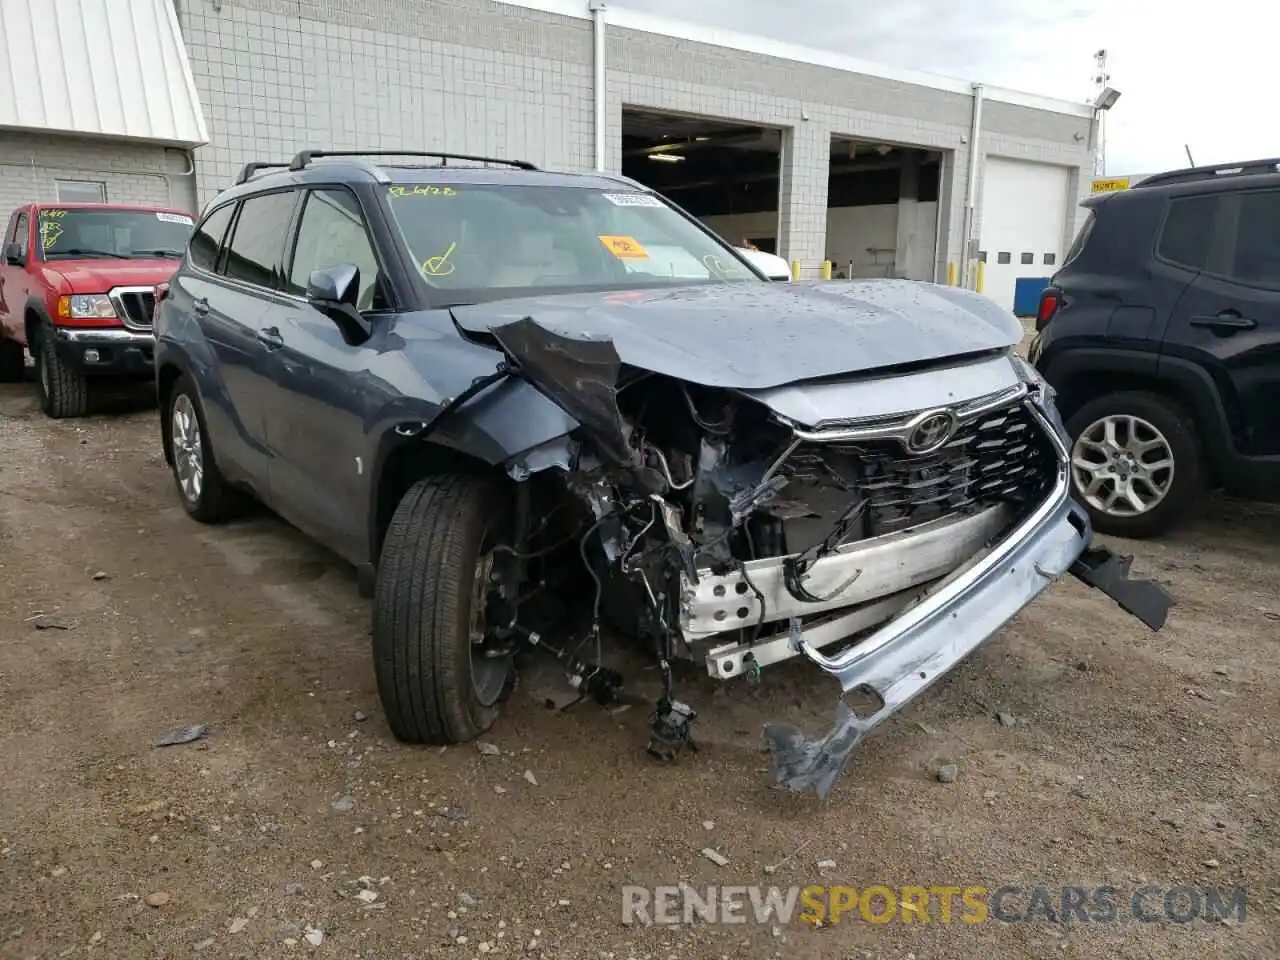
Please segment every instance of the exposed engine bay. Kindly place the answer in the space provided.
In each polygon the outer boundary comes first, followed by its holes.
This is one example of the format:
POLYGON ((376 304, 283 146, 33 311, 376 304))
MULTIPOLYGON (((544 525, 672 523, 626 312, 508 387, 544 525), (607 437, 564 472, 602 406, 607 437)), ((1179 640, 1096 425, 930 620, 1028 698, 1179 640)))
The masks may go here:
MULTIPOLYGON (((599 638, 605 621, 640 641, 662 670, 663 690, 650 719, 649 753, 670 760, 692 742, 696 710, 676 697, 672 663, 702 660, 712 678, 760 680, 763 667, 803 655, 840 680, 844 691, 871 692, 879 707, 861 718, 841 702, 832 733, 815 741, 788 727, 765 725, 780 785, 826 794, 859 738, 952 666, 1053 580, 1069 570, 1101 587, 1158 630, 1168 608, 1168 596, 1121 596, 1115 581, 1134 589, 1123 560, 1088 550, 1089 526, 1066 495, 1061 427, 1048 397, 1004 353, 958 359, 974 389, 948 403, 912 404, 911 384, 945 379, 945 369, 902 370, 860 387, 862 398, 875 388, 890 413, 848 409, 807 424, 786 415, 786 399, 691 383, 623 364, 608 340, 568 340, 526 318, 491 331, 509 362, 494 375, 523 377, 577 419, 582 429, 511 460, 506 472, 547 502, 527 502, 515 557, 559 557, 588 574, 594 661, 552 643, 526 620, 518 601, 531 577, 527 561, 506 566, 497 589, 503 634, 562 659, 580 693, 607 701, 624 681, 601 661, 599 638), (958 644, 943 637, 979 588, 967 580, 1006 579, 1012 594, 977 602, 1009 613, 958 644), (553 531, 545 518, 556 513, 565 520, 553 531), (1030 548, 1029 564, 1014 552, 1030 548), (933 631, 918 641, 908 631, 933 631)), ((820 398, 856 397, 846 385, 829 383, 806 386, 805 400, 820 398)))

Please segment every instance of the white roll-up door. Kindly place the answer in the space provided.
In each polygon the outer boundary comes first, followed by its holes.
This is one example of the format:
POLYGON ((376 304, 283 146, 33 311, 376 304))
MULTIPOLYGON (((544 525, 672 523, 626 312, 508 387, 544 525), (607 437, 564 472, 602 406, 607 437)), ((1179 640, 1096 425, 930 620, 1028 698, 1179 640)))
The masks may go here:
POLYGON ((1064 252, 1067 212, 1073 205, 1069 196, 1070 168, 991 156, 986 159, 982 188, 979 250, 985 257, 983 292, 1008 309, 1014 309, 1017 281, 1021 278, 1032 280, 1049 277, 1058 269, 1064 252))

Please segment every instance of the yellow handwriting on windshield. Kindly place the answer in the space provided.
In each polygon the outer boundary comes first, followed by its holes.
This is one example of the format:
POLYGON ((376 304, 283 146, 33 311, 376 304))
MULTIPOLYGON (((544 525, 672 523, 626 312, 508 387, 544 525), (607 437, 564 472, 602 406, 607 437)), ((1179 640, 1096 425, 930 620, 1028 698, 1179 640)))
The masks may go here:
POLYGON ((429 276, 447 276, 454 272, 455 266, 449 259, 458 244, 454 241, 442 255, 429 258, 423 262, 422 267, 423 273, 429 276))
POLYGON ((389 188, 390 195, 397 197, 414 196, 451 197, 458 195, 458 191, 448 186, 426 185, 414 185, 410 186, 400 185, 394 185, 389 188))
MULTIPOLYGON (((40 233, 42 249, 47 250, 54 246, 60 238, 62 231, 62 225, 55 219, 45 219, 42 217, 40 224, 40 233)), ((59 214, 64 211, 58 211, 59 214)))

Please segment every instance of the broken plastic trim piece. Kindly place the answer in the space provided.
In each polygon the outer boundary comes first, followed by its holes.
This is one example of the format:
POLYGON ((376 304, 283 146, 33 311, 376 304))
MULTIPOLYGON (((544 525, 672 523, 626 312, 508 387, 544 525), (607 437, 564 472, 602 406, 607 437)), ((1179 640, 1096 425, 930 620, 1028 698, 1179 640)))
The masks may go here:
POLYGON ((629 443, 629 429, 618 407, 616 388, 622 364, 611 340, 582 340, 563 337, 543 328, 530 316, 489 331, 502 349, 518 367, 523 377, 580 422, 600 447, 601 452, 620 465, 629 466, 637 464, 638 456, 629 443))

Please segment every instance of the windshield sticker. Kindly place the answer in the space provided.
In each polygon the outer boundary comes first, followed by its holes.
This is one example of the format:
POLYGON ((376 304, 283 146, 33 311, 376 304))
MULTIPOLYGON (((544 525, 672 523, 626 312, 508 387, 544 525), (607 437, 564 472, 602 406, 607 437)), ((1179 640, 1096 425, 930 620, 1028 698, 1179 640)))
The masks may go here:
POLYGON ((416 196, 445 197, 452 197, 458 195, 458 191, 454 187, 433 185, 416 185, 410 186, 396 185, 389 188, 390 194, 395 197, 416 196))
POLYGON ((57 243, 62 233, 62 225, 59 218, 65 216, 66 210, 42 210, 40 218, 39 227, 42 249, 47 251, 57 243))
POLYGON ((161 212, 156 212, 156 218, 161 222, 181 224, 187 226, 193 226, 194 222, 191 217, 184 215, 161 212))
POLYGON ((741 272, 740 267, 734 263, 727 263, 714 255, 708 255, 703 258, 702 262, 707 269, 718 277, 723 278, 730 277, 741 272))
POLYGON ((441 255, 429 258, 424 261, 421 268, 424 274, 428 276, 439 277, 447 276, 453 273, 455 268, 449 258, 456 248, 457 242, 450 244, 449 248, 441 255))
POLYGON ((608 251, 621 260, 636 259, 648 259, 648 254, 644 247, 631 236, 600 235, 599 239, 608 251))
POLYGON ((617 194, 607 193, 602 195, 616 206, 629 207, 656 207, 660 208, 664 206, 663 202, 657 197, 646 193, 635 192, 617 194))

